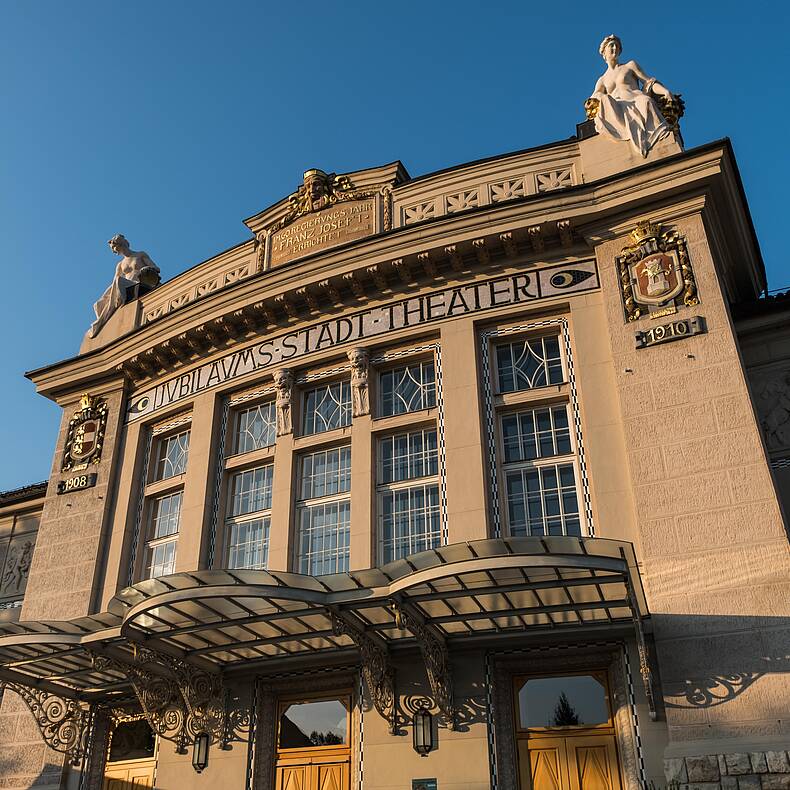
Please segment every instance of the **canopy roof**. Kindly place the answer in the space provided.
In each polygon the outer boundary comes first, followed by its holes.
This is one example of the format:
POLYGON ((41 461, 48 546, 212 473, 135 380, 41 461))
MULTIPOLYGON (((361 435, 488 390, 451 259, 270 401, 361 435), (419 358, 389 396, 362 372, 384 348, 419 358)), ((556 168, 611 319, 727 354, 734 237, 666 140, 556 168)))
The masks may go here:
POLYGON ((123 590, 110 603, 108 612, 65 622, 25 622, 0 626, 0 678, 87 698, 110 695, 126 684, 123 675, 94 660, 96 655, 128 659, 140 645, 190 661, 208 670, 230 671, 256 664, 262 672, 270 664, 298 656, 307 659, 356 649, 350 635, 334 631, 332 617, 342 617, 389 647, 413 642, 415 636, 397 620, 397 608, 404 607, 443 638, 449 647, 473 638, 494 641, 503 634, 552 632, 572 634, 575 628, 612 629, 649 616, 630 543, 594 538, 532 537, 473 541, 440 547, 373 569, 317 577, 281 572, 234 570, 206 570, 148 580, 123 590))

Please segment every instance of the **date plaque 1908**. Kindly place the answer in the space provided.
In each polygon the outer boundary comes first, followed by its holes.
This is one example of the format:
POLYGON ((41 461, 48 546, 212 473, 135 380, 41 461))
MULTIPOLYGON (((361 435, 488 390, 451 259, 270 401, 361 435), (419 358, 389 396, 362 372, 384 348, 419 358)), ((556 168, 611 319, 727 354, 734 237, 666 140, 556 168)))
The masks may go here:
POLYGON ((641 349, 703 333, 707 331, 704 317, 699 316, 672 321, 664 324, 657 325, 635 333, 636 348, 641 349))

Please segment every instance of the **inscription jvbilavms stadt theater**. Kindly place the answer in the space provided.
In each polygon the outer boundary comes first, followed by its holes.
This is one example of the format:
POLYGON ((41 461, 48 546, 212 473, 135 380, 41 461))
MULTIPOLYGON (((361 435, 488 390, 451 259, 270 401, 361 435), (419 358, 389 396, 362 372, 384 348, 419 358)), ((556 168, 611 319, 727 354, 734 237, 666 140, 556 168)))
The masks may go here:
POLYGON ((387 304, 345 316, 311 325, 235 352, 164 383, 133 398, 127 413, 130 421, 206 390, 255 371, 285 363, 308 354, 404 328, 474 313, 497 307, 542 299, 562 293, 592 290, 599 286, 595 263, 590 261, 577 264, 566 264, 529 273, 487 280, 472 285, 442 290, 387 304))

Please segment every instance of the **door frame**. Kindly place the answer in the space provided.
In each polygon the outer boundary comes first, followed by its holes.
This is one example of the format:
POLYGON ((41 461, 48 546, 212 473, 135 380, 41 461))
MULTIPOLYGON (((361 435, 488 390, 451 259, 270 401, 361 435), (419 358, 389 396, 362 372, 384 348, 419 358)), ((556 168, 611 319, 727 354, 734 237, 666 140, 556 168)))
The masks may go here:
POLYGON ((605 671, 608 683, 610 710, 613 721, 622 790, 640 790, 640 768, 641 760, 634 724, 634 716, 626 673, 627 654, 623 644, 600 644, 594 645, 573 646, 565 645, 488 654, 491 677, 491 697, 490 726, 493 733, 493 758, 499 787, 519 787, 516 716, 517 712, 514 685, 515 677, 549 675, 575 674, 587 671, 605 671))
POLYGON ((359 732, 362 714, 362 705, 358 668, 344 666, 330 671, 319 669, 277 677, 259 677, 257 683, 258 691, 256 700, 258 725, 256 729, 255 737, 252 787, 256 790, 274 790, 276 785, 277 741, 279 729, 279 712, 281 703, 288 700, 325 697, 337 695, 350 697, 349 717, 350 761, 351 789, 359 789, 359 769, 362 760, 359 732))

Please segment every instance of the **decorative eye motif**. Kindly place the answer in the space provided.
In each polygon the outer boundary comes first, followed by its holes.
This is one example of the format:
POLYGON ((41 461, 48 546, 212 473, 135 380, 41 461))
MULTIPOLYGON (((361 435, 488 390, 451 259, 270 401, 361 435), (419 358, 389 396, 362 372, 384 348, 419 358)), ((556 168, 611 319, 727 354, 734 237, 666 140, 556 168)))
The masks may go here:
POLYGON ((582 282, 593 276, 593 272, 578 270, 566 270, 555 273, 549 280, 552 286, 558 289, 565 289, 577 285, 582 282))
POLYGON ((143 396, 142 398, 131 406, 131 411, 141 413, 145 411, 148 407, 151 399, 147 396, 143 396))

